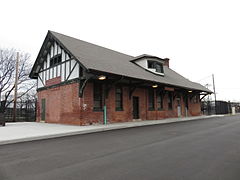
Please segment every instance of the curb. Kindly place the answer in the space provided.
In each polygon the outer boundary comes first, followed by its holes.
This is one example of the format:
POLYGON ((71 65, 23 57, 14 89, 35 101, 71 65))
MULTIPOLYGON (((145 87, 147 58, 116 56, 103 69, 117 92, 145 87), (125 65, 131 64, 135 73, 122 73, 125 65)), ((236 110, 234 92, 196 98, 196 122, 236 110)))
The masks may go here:
POLYGON ((81 130, 72 132, 67 132, 55 134, 46 135, 29 137, 25 138, 21 138, 17 139, 0 141, 0 145, 4 145, 30 141, 41 140, 56 138, 69 136, 94 133, 121 129, 134 128, 146 126, 157 125, 174 123, 178 123, 182 122, 198 120, 208 119, 216 117, 222 117, 226 115, 213 115, 211 116, 205 116, 190 118, 180 119, 176 118, 172 119, 160 120, 159 121, 153 120, 140 121, 132 123, 132 122, 128 124, 127 122, 125 123, 113 124, 103 125, 94 129, 85 130, 81 130))

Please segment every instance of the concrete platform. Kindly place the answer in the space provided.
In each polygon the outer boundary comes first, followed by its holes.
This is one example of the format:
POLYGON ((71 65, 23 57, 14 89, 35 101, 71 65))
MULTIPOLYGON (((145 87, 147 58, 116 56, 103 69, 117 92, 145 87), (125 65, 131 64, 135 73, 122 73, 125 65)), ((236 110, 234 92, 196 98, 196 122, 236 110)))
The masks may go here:
POLYGON ((224 115, 213 115, 211 116, 202 116, 182 118, 173 118, 161 120, 150 120, 130 122, 118 123, 103 125, 79 126, 68 125, 56 124, 44 123, 32 122, 28 122, 6 123, 6 127, 0 127, 0 145, 7 144, 23 142, 37 140, 52 138, 67 136, 72 135, 84 134, 105 131, 119 129, 136 127, 143 126, 162 124, 170 123, 174 123, 188 121, 203 119, 206 119, 214 117, 219 117, 224 115))

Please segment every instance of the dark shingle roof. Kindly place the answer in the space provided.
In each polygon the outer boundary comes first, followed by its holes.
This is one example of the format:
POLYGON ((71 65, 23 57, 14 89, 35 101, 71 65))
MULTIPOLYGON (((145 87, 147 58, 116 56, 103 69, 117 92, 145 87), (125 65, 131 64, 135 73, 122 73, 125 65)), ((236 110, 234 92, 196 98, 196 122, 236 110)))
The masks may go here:
POLYGON ((62 43, 87 69, 90 69, 105 72, 121 75, 129 77, 134 78, 166 84, 185 88, 190 89, 198 90, 206 92, 211 92, 210 90, 199 84, 191 81, 185 78, 168 67, 164 65, 164 70, 165 76, 163 77, 149 72, 130 61, 136 57, 131 56, 118 52, 96 45, 74 38, 58 33, 51 31, 49 32, 62 43))

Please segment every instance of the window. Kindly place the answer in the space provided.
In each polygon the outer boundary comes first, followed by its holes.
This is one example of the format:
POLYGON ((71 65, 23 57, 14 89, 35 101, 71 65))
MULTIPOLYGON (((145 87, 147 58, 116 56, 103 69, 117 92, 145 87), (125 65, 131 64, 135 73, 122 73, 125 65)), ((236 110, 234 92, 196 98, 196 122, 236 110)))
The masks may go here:
POLYGON ((157 63, 155 64, 156 70, 156 72, 163 73, 163 65, 159 63, 157 63))
POLYGON ((62 56, 63 55, 60 54, 56 55, 50 59, 50 67, 51 67, 62 62, 62 56))
POLYGON ((199 103, 199 96, 197 95, 196 94, 193 98, 193 103, 199 103))
POLYGON ((122 111, 123 109, 123 92, 121 87, 116 87, 115 92, 115 103, 116 111, 122 111))
POLYGON ((96 83, 94 83, 94 93, 93 91, 94 95, 93 93, 94 98, 93 96, 94 100, 94 110, 98 110, 98 111, 102 110, 102 84, 96 83))
POLYGON ((163 108, 163 94, 160 90, 158 93, 157 91, 157 106, 158 110, 162 110, 163 108))
POLYGON ((159 62, 153 61, 148 60, 148 68, 153 69, 157 70, 155 71, 159 73, 164 73, 163 66, 163 64, 159 62))
POLYGON ((173 96, 172 92, 168 92, 168 108, 169 110, 173 109, 173 96))
POLYGON ((148 68, 155 68, 154 65, 155 62, 153 61, 148 61, 148 68))
POLYGON ((154 110, 154 88, 153 90, 152 88, 148 90, 148 110, 154 110))

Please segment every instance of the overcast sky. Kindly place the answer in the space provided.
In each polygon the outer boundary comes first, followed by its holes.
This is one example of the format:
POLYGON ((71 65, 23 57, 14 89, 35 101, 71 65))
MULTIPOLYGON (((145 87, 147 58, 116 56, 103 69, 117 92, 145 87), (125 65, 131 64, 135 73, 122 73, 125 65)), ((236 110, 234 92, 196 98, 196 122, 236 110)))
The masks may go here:
POLYGON ((204 85, 209 84, 209 88, 212 89, 212 83, 211 74, 215 75, 217 99, 222 100, 240 100, 240 78, 239 74, 240 64, 240 2, 236 0, 147 0, 122 0, 118 1, 110 0, 69 0, 65 1, 61 0, 1 0, 0 20, 0 48, 14 48, 31 54, 31 61, 34 62, 48 30, 52 30, 61 33, 102 46, 124 53, 134 56, 145 54, 150 54, 163 58, 170 57, 170 67, 190 80, 201 83, 204 85))

